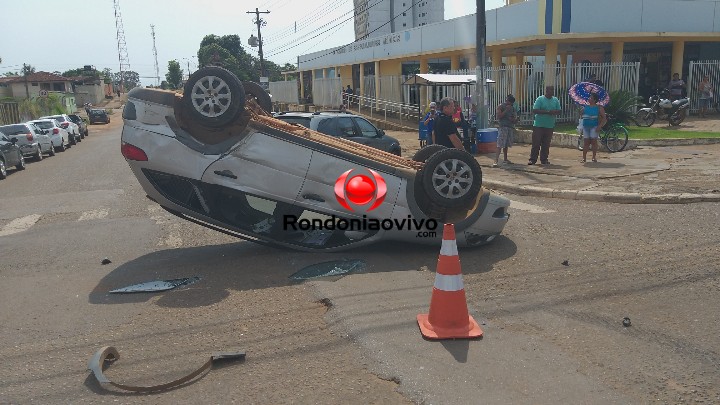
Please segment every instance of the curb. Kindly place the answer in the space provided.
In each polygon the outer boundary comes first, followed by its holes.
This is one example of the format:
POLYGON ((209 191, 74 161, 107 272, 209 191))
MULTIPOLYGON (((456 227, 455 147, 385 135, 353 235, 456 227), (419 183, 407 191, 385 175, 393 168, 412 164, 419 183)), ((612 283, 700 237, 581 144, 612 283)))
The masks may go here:
POLYGON ((482 184, 486 187, 506 192, 517 195, 564 199, 619 203, 622 204, 683 204, 705 202, 720 202, 720 194, 693 194, 687 193, 665 194, 650 194, 615 192, 609 192, 590 190, 561 190, 549 188, 525 185, 520 185, 499 181, 484 179, 482 184))

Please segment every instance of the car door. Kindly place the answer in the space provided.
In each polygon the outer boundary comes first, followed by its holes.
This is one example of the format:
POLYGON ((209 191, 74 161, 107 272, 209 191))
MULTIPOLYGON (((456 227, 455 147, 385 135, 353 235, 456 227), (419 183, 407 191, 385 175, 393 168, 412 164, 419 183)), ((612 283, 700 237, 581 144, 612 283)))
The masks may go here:
POLYGON ((19 164, 19 149, 11 141, 8 137, 3 134, 0 137, 0 149, 5 160, 5 166, 7 167, 14 166, 19 164))
POLYGON ((378 136, 378 131, 376 127, 368 121, 360 117, 352 117, 357 126, 358 135, 355 141, 382 150, 387 150, 383 147, 382 140, 378 136))
POLYGON ((33 124, 27 124, 33 134, 34 137, 38 142, 41 146, 41 150, 46 150, 50 148, 51 141, 50 140, 50 136, 37 126, 33 124))
POLYGON ((351 117, 338 117, 334 120, 335 122, 335 132, 336 136, 346 138, 350 140, 357 141, 358 135, 357 129, 355 124, 351 117))

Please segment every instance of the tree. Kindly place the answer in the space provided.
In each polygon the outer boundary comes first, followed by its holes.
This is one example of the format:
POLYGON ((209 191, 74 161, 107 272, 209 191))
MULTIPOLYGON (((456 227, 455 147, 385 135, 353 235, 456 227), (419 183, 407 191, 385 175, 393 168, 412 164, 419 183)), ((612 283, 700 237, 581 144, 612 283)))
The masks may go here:
POLYGON ((119 72, 113 74, 113 82, 118 85, 122 83, 126 92, 136 87, 140 86, 140 78, 138 73, 133 71, 124 71, 122 77, 119 72))
POLYGON ((201 66, 205 66, 214 65, 223 67, 234 73, 241 81, 245 81, 249 80, 258 81, 259 75, 259 71, 255 67, 255 59, 244 50, 237 35, 228 35, 220 37, 211 34, 205 36, 201 42, 198 54, 198 61, 201 66))
POLYGON ((112 82, 113 74, 111 69, 109 68, 104 68, 102 72, 102 75, 104 84, 111 84, 112 82))
POLYGON ((168 71, 165 76, 168 83, 171 89, 179 89, 182 85, 183 71, 180 67, 180 63, 176 60, 168 61, 168 71))

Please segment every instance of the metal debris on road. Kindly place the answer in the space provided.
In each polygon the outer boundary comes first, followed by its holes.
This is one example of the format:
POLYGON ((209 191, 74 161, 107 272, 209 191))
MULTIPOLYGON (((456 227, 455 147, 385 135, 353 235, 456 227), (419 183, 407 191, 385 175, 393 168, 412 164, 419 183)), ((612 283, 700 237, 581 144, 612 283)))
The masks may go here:
POLYGON ((314 264, 303 268, 289 277, 290 279, 297 280, 302 280, 333 276, 344 275, 344 274, 361 272, 365 270, 367 266, 364 260, 340 260, 338 261, 331 261, 314 264))
POLYGON ((622 324, 624 327, 628 327, 631 326, 631 321, 629 317, 624 317, 626 318, 623 318, 622 324))
POLYGON ((113 382, 106 377, 103 373, 103 369, 120 359, 119 353, 115 347, 107 346, 98 350, 89 361, 88 368, 93 374, 102 387, 106 389, 108 385, 128 391, 141 392, 149 392, 165 390, 179 386, 190 381, 212 367, 212 365, 224 360, 244 360, 246 355, 243 351, 223 352, 217 352, 213 353, 208 361, 199 368, 191 373, 183 377, 164 384, 149 386, 139 386, 127 385, 113 382))
POLYGON ((112 263, 111 260, 109 260, 106 256, 101 262, 102 265, 106 265, 112 263))
POLYGON ((149 292, 158 292, 173 289, 182 286, 186 286, 194 283, 200 280, 200 278, 196 276, 194 277, 165 280, 160 280, 147 282, 133 285, 109 291, 111 293, 126 293, 149 292))

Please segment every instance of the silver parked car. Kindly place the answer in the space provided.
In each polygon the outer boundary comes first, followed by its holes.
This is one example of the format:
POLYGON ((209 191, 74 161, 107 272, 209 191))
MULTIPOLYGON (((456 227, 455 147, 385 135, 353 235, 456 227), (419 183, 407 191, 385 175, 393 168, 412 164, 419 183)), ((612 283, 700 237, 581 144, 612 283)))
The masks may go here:
POLYGON ((47 134, 50 138, 51 144, 54 150, 63 152, 70 147, 70 136, 67 130, 61 127, 57 121, 53 119, 43 119, 31 121, 29 123, 33 124, 42 130, 47 132, 47 134))
POLYGON ((434 145, 421 149, 411 160, 342 138, 331 136, 270 117, 271 99, 261 87, 240 81, 233 73, 218 67, 204 67, 193 73, 186 83, 182 100, 178 100, 174 92, 140 88, 131 90, 123 112, 124 126, 121 138, 121 152, 149 198, 179 217, 216 230, 258 243, 309 251, 336 251, 388 240, 441 245, 443 223, 454 223, 458 246, 479 246, 490 242, 500 234, 508 220, 509 200, 483 189, 481 168, 473 156, 461 150, 434 145))
POLYGON ((79 126, 73 122, 67 114, 61 114, 57 115, 40 117, 39 119, 53 119, 57 120, 61 128, 63 128, 67 130, 70 136, 70 144, 74 145, 82 140, 81 139, 85 137, 81 135, 81 131, 79 126))
POLYGON ((32 157, 38 161, 43 159, 43 153, 47 153, 53 157, 55 153, 49 134, 45 131, 32 123, 22 123, 20 124, 15 124, 0 126, 0 131, 10 138, 16 138, 16 144, 21 150, 24 156, 32 157))

